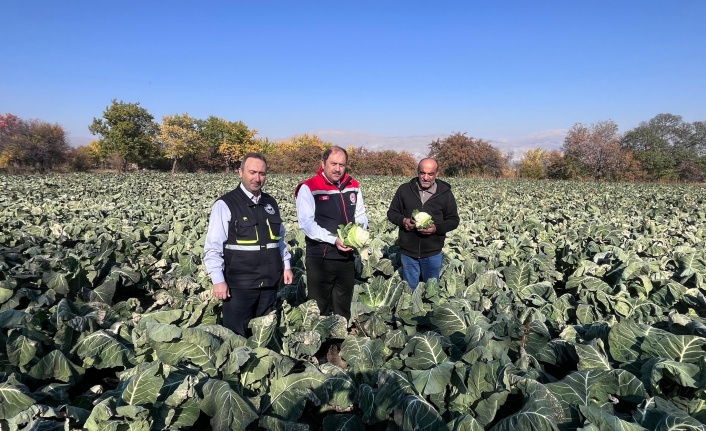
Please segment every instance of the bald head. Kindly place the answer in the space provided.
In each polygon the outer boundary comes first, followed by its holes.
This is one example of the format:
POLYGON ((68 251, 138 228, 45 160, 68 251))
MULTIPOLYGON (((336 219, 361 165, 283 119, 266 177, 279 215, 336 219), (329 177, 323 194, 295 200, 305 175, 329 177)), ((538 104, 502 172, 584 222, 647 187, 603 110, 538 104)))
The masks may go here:
POLYGON ((436 160, 432 158, 424 158, 419 162, 418 167, 418 171, 424 170, 427 171, 432 170, 430 171, 438 172, 438 164, 436 160))
POLYGON ((438 172, 438 164, 436 160, 432 158, 425 158, 420 161, 418 167, 418 179, 420 187, 424 190, 428 189, 434 185, 438 172))

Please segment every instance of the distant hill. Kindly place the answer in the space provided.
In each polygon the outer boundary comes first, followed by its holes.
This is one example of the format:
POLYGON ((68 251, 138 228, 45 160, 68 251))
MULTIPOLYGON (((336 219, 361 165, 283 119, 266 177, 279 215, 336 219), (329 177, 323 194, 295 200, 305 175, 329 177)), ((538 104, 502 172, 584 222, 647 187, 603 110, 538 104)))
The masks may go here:
POLYGON ((67 139, 69 144, 73 147, 77 147, 87 145, 93 140, 97 140, 98 138, 97 137, 83 136, 74 136, 69 133, 67 133, 67 139))
MULTIPOLYGON (((443 139, 451 134, 443 134, 408 136, 393 136, 393 137, 370 134, 363 132, 340 130, 320 130, 307 133, 311 135, 316 135, 323 140, 330 142, 345 148, 352 147, 363 147, 370 150, 385 150, 406 151, 410 153, 418 160, 425 157, 429 151, 429 144, 436 139, 443 139)), ((562 129, 541 131, 531 135, 500 139, 477 136, 472 137, 488 140, 494 146, 504 153, 511 151, 515 159, 519 159, 525 151, 537 148, 543 148, 550 151, 560 149, 567 131, 562 129)))

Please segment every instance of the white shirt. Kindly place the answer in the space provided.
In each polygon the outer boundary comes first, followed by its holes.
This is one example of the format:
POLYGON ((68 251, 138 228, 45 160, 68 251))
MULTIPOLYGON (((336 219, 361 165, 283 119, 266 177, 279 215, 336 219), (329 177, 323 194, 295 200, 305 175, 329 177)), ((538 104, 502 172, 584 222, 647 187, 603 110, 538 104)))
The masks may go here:
MULTIPOLYGON (((299 227, 303 230, 306 236, 314 240, 335 244, 338 234, 330 232, 316 223, 315 218, 315 200, 309 187, 304 183, 299 189, 296 200, 296 207, 299 227)), ((354 215, 356 223, 361 224, 366 230, 368 226, 368 220, 364 205, 362 193, 359 188, 356 197, 356 206, 354 215)))

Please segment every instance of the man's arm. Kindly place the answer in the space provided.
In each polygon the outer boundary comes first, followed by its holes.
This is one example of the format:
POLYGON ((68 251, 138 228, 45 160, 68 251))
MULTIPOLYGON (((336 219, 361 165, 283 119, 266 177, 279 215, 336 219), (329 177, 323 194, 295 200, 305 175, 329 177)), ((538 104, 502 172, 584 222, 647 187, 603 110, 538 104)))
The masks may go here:
POLYGON ((452 231, 458 227, 460 222, 460 218, 458 214, 457 205, 453 194, 451 192, 450 197, 445 206, 443 210, 443 221, 436 226, 436 233, 440 235, 444 235, 449 232, 452 231))
POLYGON ((362 191, 359 187, 358 193, 357 191, 356 207, 354 215, 355 220, 357 224, 361 224, 367 230, 369 221, 367 217, 363 199, 362 191))
POLYGON ((208 273, 214 286, 213 289, 214 296, 220 299, 225 299, 230 296, 223 272, 224 267, 223 252, 223 244, 227 241, 228 233, 228 227, 231 216, 229 208, 223 201, 219 200, 213 205, 209 219, 209 224, 204 247, 204 263, 208 273))
POLYGON ((395 225, 399 226, 403 226, 403 221, 405 217, 403 213, 403 205, 402 205, 400 189, 398 188, 394 196, 393 197, 387 212, 387 217, 389 221, 395 225))
POLYGON ((285 227, 283 222, 280 226, 280 230, 279 234, 280 238, 279 243, 279 247, 285 270, 291 268, 290 259, 291 261, 291 255, 287 247, 285 240, 285 236, 286 232, 285 227))
POLYGON ((299 227, 303 230, 306 236, 314 240, 325 242, 332 244, 336 244, 337 235, 333 235, 332 233, 318 225, 315 220, 315 201, 310 189, 307 185, 302 185, 299 189, 296 200, 296 208, 299 227))
POLYGON ((397 190, 391 202, 387 212, 387 217, 390 222, 406 230, 410 230, 414 229, 414 221, 411 217, 407 217, 404 213, 404 205, 401 190, 401 185, 397 190))
POLYGON ((280 231, 279 236, 280 236, 279 245, 280 253, 283 261, 284 269, 283 274, 283 278, 284 284, 291 284, 293 280, 293 273, 291 269, 291 255, 287 248, 285 241, 285 234, 286 232, 285 227, 283 222, 280 227, 280 231))

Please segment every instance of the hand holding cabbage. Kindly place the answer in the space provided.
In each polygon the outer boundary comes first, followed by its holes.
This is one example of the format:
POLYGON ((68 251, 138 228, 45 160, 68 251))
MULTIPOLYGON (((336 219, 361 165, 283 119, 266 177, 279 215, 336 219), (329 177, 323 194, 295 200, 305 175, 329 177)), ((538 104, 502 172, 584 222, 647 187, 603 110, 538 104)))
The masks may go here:
POLYGON ((412 217, 415 223, 416 229, 426 229, 433 225, 434 223, 430 214, 423 212, 419 211, 415 209, 412 213, 412 217))
POLYGON ((346 225, 339 225, 338 231, 338 235, 344 245, 358 250, 369 244, 371 239, 368 231, 364 229, 361 225, 353 223, 349 223, 346 225))

